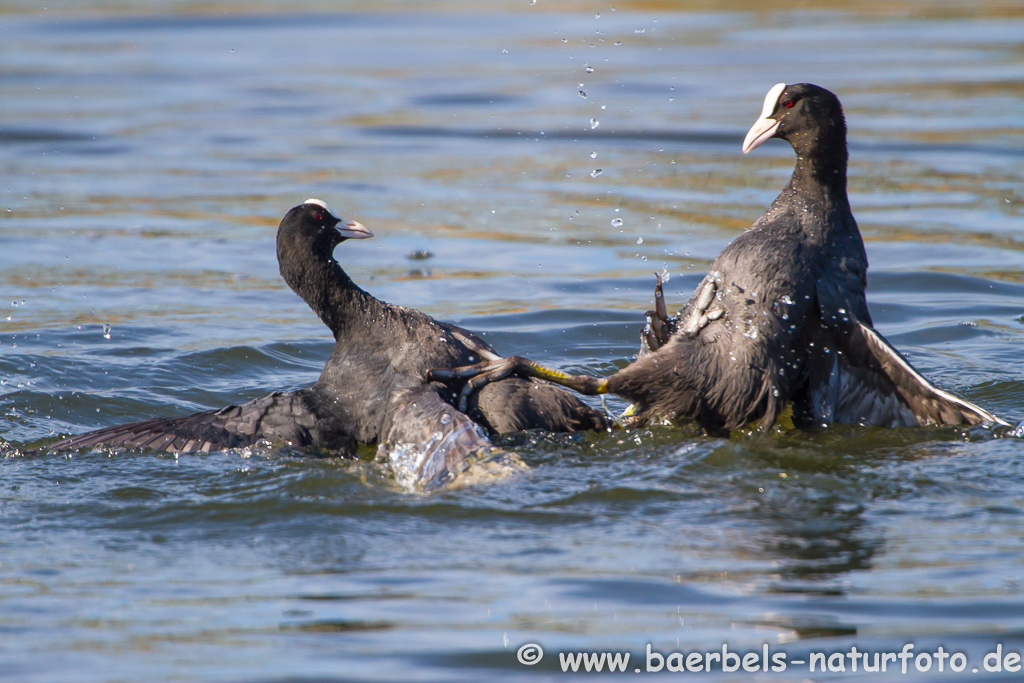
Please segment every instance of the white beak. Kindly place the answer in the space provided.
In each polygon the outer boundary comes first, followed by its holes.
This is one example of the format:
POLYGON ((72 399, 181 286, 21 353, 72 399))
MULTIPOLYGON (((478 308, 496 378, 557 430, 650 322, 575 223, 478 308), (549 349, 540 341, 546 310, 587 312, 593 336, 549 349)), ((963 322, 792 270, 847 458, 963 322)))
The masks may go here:
POLYGON ((341 236, 347 239, 362 239, 371 238, 375 235, 368 229, 360 223, 356 221, 346 221, 342 220, 335 228, 341 236))
POLYGON ((770 118, 778 103, 779 98, 786 87, 786 83, 778 83, 771 88, 765 98, 761 115, 748 132, 743 142, 742 151, 745 155, 760 145, 775 134, 781 122, 770 118))

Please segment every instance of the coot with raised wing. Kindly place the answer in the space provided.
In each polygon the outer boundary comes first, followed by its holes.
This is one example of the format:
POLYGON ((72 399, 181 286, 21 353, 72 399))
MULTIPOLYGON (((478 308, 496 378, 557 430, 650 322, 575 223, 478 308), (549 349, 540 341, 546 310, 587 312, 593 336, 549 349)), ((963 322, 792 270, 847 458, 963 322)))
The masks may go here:
POLYGON ((251 445, 263 440, 302 446, 312 445, 353 455, 356 443, 422 444, 420 483, 434 485, 454 477, 467 461, 493 449, 480 424, 492 433, 501 434, 532 428, 561 431, 607 428, 605 414, 587 405, 559 386, 515 377, 488 387, 477 395, 464 414, 445 401, 461 389, 461 382, 427 384, 422 379, 428 367, 453 367, 500 357, 491 347, 467 330, 435 320, 420 311, 384 303, 358 287, 335 260, 332 252, 343 240, 373 237, 360 223, 342 221, 321 200, 311 199, 287 212, 278 229, 277 250, 282 279, 304 300, 331 330, 337 343, 317 382, 309 388, 271 395, 241 405, 174 418, 159 418, 110 427, 61 440, 49 446, 50 450, 119 445, 172 451, 213 450, 251 445))
POLYGON ((748 133, 741 149, 746 154, 773 136, 790 142, 798 159, 790 181, 763 216, 723 250, 677 319, 668 318, 660 299, 638 360, 606 379, 567 375, 519 357, 453 370, 432 371, 434 378, 469 378, 465 394, 495 378, 516 374, 546 378, 587 394, 615 393, 633 401, 636 421, 656 417, 696 423, 716 434, 755 422, 761 430, 772 425, 785 405, 792 404, 794 423, 803 427, 836 422, 885 426, 1005 424, 1000 418, 926 381, 872 326, 865 296, 868 263, 863 242, 848 201, 846 126, 840 102, 833 93, 813 84, 777 84, 769 90, 760 117, 748 133))

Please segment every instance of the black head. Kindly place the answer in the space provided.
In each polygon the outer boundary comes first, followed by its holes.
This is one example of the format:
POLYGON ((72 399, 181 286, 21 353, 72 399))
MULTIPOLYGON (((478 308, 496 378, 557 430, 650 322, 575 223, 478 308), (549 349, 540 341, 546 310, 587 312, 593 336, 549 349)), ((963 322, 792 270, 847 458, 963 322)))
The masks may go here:
POLYGON ((780 82, 770 89, 765 99, 761 115, 747 134, 741 151, 745 154, 756 148, 766 140, 774 137, 790 141, 799 156, 816 155, 841 155, 845 161, 846 151, 846 125, 841 105, 838 99, 832 92, 812 84, 787 85, 780 82))
POLYGON ((320 258, 331 258, 334 248, 346 239, 363 239, 373 237, 373 233, 358 222, 352 221, 345 221, 334 214, 327 204, 317 199, 309 199, 304 203, 291 209, 281 221, 277 236, 277 244, 278 258, 283 262, 288 257, 311 253, 320 258))
POLYGON ((345 273, 333 256, 333 251, 338 244, 347 239, 362 239, 372 237, 372 233, 359 223, 340 219, 322 200, 311 199, 290 210, 282 220, 277 233, 277 252, 280 272, 284 280, 317 314, 337 337, 346 317, 347 310, 341 302, 346 292, 360 291, 345 273))

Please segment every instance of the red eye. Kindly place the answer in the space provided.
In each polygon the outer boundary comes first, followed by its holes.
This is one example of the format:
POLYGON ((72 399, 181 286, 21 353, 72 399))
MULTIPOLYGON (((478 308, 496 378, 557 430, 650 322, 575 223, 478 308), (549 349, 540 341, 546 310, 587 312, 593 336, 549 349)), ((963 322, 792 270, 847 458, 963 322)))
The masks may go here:
POLYGON ((322 221, 323 216, 322 212, 318 211, 313 214, 313 216, 314 220, 318 221, 322 221))
POLYGON ((786 108, 790 108, 794 105, 794 101, 792 99, 788 99, 781 104, 786 108))

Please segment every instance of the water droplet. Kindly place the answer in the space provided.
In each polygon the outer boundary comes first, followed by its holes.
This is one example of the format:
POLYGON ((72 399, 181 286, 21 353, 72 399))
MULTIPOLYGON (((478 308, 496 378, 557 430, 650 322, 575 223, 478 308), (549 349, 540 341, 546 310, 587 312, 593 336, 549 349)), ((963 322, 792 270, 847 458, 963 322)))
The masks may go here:
POLYGON ((590 121, 591 129, 596 129, 600 124, 599 120, 596 118, 592 118, 590 121))
POLYGON ((597 177, 603 173, 603 169, 597 168, 599 169, 594 169, 590 174, 591 178, 595 178, 597 177))
POLYGON ((103 336, 106 340, 111 338, 110 331, 111 333, 111 325, 107 324, 103 324, 103 336))
POLYGON ((579 90, 578 93, 581 98, 586 99, 587 97, 587 95, 585 91, 581 90, 579 90))
POLYGON ((611 222, 611 226, 614 227, 619 227, 623 225, 623 220, 620 218, 614 218, 611 222))
POLYGON ((643 237, 639 237, 636 241, 636 244, 639 245, 643 244, 644 240, 643 237))
POLYGON ((595 151, 593 152, 591 152, 590 157, 591 158, 593 159, 597 157, 597 152, 595 151))
POLYGON ((585 69, 587 73, 592 73, 594 72, 594 68, 593 67, 589 65, 585 65, 585 69))
POLYGON ((441 416, 440 421, 442 425, 446 425, 450 424, 452 419, 450 415, 446 413, 441 416))

